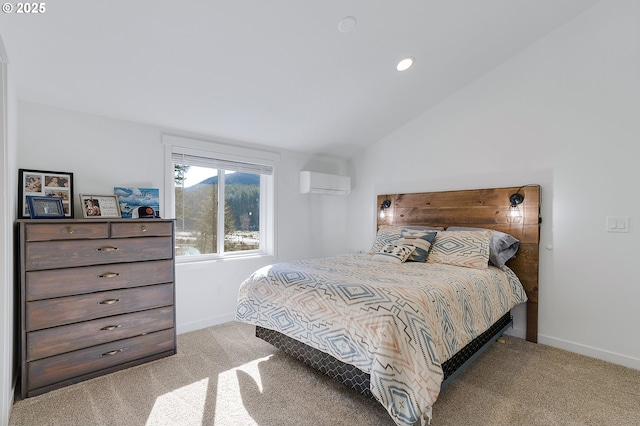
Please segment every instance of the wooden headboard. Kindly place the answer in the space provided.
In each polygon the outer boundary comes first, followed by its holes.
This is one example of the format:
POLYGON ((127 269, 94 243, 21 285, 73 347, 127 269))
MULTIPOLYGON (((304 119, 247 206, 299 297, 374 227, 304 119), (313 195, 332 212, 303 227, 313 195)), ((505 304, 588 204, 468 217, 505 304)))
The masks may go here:
POLYGON ((387 199, 391 202, 390 207, 385 210, 385 219, 378 217, 377 226, 386 225, 425 225, 446 227, 451 226, 480 227, 505 232, 520 240, 520 247, 515 258, 506 263, 518 276, 528 296, 526 336, 527 341, 537 342, 538 326, 538 281, 540 220, 540 185, 529 185, 521 187, 495 188, 486 189, 400 194, 388 194, 378 195, 376 209, 379 213, 381 204, 387 199), (518 192, 524 196, 524 201, 519 206, 523 217, 519 223, 509 223, 506 216, 510 195, 518 192))

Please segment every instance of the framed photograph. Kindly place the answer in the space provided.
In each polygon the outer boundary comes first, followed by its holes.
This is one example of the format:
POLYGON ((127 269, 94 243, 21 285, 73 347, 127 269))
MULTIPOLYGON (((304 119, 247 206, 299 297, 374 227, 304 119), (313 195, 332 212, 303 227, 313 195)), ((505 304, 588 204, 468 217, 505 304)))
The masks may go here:
POLYGON ((27 202, 31 218, 36 219, 40 219, 65 218, 65 214, 62 199, 57 197, 27 196, 27 202))
POLYGON ((120 210, 117 198, 115 195, 88 195, 80 194, 80 202, 83 214, 83 218, 121 218, 120 210))
POLYGON ((120 207, 122 218, 127 218, 160 217, 159 188, 118 187, 114 187, 114 194, 117 196, 120 207))
POLYGON ((62 202, 65 217, 72 218, 74 213, 73 197, 73 173, 20 169, 19 172, 19 201, 18 205, 19 210, 18 215, 21 218, 31 218, 27 196, 42 197, 59 198, 62 202))

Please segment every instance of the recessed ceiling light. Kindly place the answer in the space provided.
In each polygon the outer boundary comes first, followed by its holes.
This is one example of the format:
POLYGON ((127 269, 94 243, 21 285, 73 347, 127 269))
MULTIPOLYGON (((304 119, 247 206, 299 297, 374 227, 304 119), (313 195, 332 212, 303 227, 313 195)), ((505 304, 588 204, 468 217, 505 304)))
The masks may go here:
POLYGON ((414 58, 412 57, 408 57, 403 59, 397 64, 397 67, 396 67, 398 71, 404 71, 408 69, 412 66, 414 62, 414 58))
POLYGON ((351 32, 355 27, 356 25, 356 20, 355 18, 351 16, 347 16, 340 21, 338 25, 340 32, 345 33, 351 32))

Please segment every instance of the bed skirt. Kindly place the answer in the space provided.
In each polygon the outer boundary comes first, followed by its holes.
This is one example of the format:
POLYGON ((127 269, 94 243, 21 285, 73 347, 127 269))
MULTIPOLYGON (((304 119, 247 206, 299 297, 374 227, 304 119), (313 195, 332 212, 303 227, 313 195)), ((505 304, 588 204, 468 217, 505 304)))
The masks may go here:
MULTIPOLYGON (((340 361, 328 354, 307 345, 279 332, 256 326, 256 336, 278 348, 315 369, 327 375, 362 394, 373 398, 370 388, 370 375, 351 365, 340 361)), ((494 339, 502 335, 512 324, 512 318, 509 311, 487 330, 468 344, 442 365, 444 375, 442 388, 446 387, 452 379, 465 369, 474 359, 490 346, 494 339)))

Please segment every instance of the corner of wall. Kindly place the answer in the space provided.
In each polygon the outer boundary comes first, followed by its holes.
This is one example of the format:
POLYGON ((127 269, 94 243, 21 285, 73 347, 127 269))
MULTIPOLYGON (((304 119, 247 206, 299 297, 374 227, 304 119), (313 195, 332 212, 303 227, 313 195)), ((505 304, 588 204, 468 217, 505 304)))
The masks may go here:
POLYGON ((8 424, 15 391, 16 376, 14 368, 14 296, 14 244, 15 203, 17 188, 15 184, 16 151, 15 120, 15 98, 8 74, 8 59, 1 38, 0 39, 0 159, 2 174, 0 186, 4 195, 0 201, 0 269, 1 273, 0 279, 0 424, 8 424))

